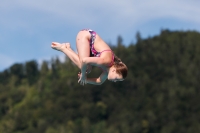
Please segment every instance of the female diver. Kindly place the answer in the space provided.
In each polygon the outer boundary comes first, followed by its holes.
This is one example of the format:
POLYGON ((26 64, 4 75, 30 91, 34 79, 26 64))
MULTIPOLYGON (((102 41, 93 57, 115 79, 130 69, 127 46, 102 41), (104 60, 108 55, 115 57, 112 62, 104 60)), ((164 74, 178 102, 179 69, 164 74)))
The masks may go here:
POLYGON ((82 85, 84 85, 88 83, 90 84, 99 85, 103 83, 107 79, 114 82, 118 81, 122 81, 126 78, 128 71, 128 69, 126 65, 116 56, 114 54, 110 47, 107 45, 95 31, 89 29, 85 29, 80 31, 77 35, 76 39, 76 43, 78 54, 73 51, 70 47, 70 43, 64 43, 52 42, 52 43, 51 47, 56 50, 60 51, 67 55, 73 63, 74 62, 81 70, 81 74, 79 71, 78 76, 79 80, 77 81, 82 85), (102 74, 97 78, 87 78, 87 73, 89 73, 90 72, 92 67, 90 66, 96 66, 101 68, 102 70, 102 74))

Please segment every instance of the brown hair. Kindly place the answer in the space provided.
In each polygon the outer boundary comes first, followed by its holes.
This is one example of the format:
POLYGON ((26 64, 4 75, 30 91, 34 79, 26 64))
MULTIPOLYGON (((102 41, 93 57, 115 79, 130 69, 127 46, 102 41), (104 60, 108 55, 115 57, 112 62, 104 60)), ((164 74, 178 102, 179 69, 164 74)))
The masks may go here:
POLYGON ((121 75, 122 75, 123 79, 125 79, 127 77, 128 69, 126 65, 122 62, 120 58, 118 58, 115 54, 114 57, 114 67, 116 68, 116 72, 121 75))

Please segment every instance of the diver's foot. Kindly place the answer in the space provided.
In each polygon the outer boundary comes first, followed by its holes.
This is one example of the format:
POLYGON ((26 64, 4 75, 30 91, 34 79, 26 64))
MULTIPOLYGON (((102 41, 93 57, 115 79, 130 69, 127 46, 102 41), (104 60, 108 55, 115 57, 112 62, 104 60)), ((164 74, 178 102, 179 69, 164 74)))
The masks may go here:
POLYGON ((71 43, 63 43, 67 49, 71 49, 70 44, 71 43))
POLYGON ((66 44, 61 44, 57 42, 52 42, 52 43, 51 47, 56 50, 61 51, 62 51, 66 48, 66 44))

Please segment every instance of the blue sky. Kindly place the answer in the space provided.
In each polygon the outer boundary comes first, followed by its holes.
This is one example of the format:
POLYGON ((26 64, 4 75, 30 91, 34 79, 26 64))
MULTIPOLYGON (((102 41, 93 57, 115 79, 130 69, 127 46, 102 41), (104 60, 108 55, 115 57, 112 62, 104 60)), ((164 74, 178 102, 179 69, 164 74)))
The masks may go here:
POLYGON ((70 42, 73 49, 76 49, 75 42, 76 35, 78 31, 84 28, 89 28, 94 30, 107 42, 115 44, 118 34, 122 36, 124 44, 128 45, 130 42, 135 41, 135 35, 138 30, 140 32, 142 37, 145 38, 151 36, 158 35, 161 29, 178 30, 195 30, 200 32, 200 1, 198 0, 136 0, 125 0, 121 1, 111 0, 102 0, 100 1, 88 0, 36 0, 32 1, 28 0, 16 0, 14 1, 8 0, 6 1, 1 1, 0 8, 0 71, 1 71, 9 67, 15 63, 23 63, 34 59, 40 63, 44 60, 50 61, 50 59, 57 56, 62 60, 64 60, 64 54, 50 48, 51 42, 55 41, 60 42, 70 42))

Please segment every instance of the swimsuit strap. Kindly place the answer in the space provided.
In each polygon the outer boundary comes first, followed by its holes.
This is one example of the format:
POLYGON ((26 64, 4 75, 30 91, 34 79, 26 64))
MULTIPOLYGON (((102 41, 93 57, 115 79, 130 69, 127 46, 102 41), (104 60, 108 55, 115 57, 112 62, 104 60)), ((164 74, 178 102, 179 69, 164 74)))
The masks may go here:
POLYGON ((104 50, 100 52, 99 56, 100 56, 102 52, 109 51, 111 51, 112 53, 112 60, 110 64, 108 65, 111 66, 112 66, 114 62, 114 55, 113 51, 111 50, 104 50))

